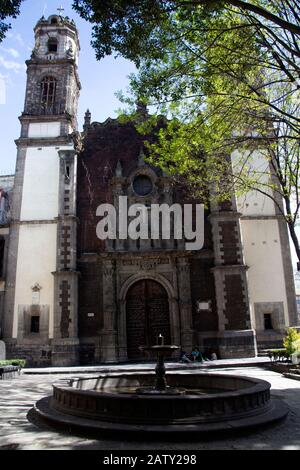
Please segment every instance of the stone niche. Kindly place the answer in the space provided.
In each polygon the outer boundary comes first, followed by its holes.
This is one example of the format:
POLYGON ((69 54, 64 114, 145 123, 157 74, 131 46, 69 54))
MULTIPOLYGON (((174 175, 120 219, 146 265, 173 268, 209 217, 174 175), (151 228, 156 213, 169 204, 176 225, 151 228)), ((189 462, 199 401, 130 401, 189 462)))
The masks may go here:
POLYGON ((49 305, 19 305, 18 314, 18 343, 24 343, 29 342, 35 344, 37 343, 42 344, 48 343, 49 339, 49 312, 50 308, 49 305))
POLYGON ((283 302, 258 302, 254 304, 256 328, 257 331, 262 332, 265 330, 264 323, 264 314, 268 314, 271 315, 272 329, 276 332, 281 333, 285 331, 284 305, 283 302))

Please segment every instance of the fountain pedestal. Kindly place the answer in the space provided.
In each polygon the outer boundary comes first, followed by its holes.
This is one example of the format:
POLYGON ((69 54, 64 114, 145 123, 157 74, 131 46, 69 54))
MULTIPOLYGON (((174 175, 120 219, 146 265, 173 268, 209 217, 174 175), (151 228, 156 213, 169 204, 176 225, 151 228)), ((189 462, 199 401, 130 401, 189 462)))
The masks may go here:
POLYGON ((140 350, 157 356, 157 363, 155 369, 156 379, 154 387, 144 387, 136 389, 136 393, 141 394, 158 394, 173 395, 184 394, 185 390, 180 388, 176 388, 168 386, 167 382, 166 373, 165 362, 165 357, 178 350, 179 346, 171 345, 158 344, 150 347, 140 347, 140 350))

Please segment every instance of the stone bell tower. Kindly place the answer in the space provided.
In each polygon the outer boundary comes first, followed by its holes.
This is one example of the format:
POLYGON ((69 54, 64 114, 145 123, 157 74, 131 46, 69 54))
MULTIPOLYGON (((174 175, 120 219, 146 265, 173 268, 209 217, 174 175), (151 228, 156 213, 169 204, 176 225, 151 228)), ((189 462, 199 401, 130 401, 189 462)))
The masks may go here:
POLYGON ((26 357, 31 364, 72 364, 76 362, 77 346, 77 312, 76 308, 77 288, 76 259, 76 173, 77 159, 72 136, 77 129, 77 106, 81 87, 77 70, 80 45, 75 22, 66 17, 53 15, 46 19, 42 17, 35 27, 35 45, 30 58, 27 62, 27 83, 24 110, 20 118, 21 126, 21 136, 16 142, 18 151, 12 209, 12 227, 9 244, 8 279, 5 303, 5 318, 4 333, 9 355, 26 357))
POLYGON ((65 135, 76 129, 77 125, 76 119, 80 85, 77 69, 80 48, 77 30, 74 22, 60 16, 51 16, 47 19, 41 18, 35 28, 35 46, 30 59, 26 62, 27 66, 27 85, 24 111, 21 122, 24 126, 26 121, 49 122, 61 123, 60 135, 65 135))

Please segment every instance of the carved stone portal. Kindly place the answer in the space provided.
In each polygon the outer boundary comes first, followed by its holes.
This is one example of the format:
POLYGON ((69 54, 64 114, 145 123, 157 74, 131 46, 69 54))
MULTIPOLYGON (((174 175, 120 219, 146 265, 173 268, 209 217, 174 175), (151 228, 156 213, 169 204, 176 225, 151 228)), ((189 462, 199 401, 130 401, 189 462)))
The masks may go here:
POLYGON ((149 257, 145 256, 137 258, 125 257, 120 259, 106 258, 103 262, 103 295, 104 309, 103 328, 101 337, 102 349, 102 360, 110 361, 142 358, 138 346, 156 344, 156 336, 162 333, 167 342, 171 344, 181 345, 188 349, 192 349, 193 337, 191 307, 191 292, 189 286, 189 260, 183 257, 180 258, 180 262, 170 257, 149 257), (182 278, 187 278, 187 282, 183 282, 182 278), (181 288, 177 287, 181 281, 181 288))

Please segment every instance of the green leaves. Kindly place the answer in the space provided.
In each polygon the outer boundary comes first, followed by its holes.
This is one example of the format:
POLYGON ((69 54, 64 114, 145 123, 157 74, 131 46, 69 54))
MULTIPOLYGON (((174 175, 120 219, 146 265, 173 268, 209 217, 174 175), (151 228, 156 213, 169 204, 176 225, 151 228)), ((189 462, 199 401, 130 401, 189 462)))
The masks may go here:
POLYGON ((134 61, 139 67, 138 75, 131 77, 131 95, 122 98, 129 105, 134 117, 133 106, 141 97, 156 115, 141 126, 141 133, 149 132, 152 125, 158 139, 148 147, 150 162, 159 166, 176 181, 185 181, 193 194, 209 205, 212 198, 222 201, 231 197, 234 190, 239 196, 254 190, 272 199, 279 213, 286 219, 300 260, 300 247, 294 230, 300 207, 299 180, 300 158, 300 45, 298 31, 300 27, 300 6, 298 1, 270 0, 227 0, 217 2, 210 0, 175 0, 171 1, 149 0, 112 0, 108 2, 76 1, 77 9, 85 18, 94 23, 94 44, 98 59, 113 51, 134 61), (157 124, 162 114, 169 118, 158 132, 157 124), (255 164, 259 154, 259 167, 255 164))
POLYGON ((6 18, 11 17, 15 18, 19 13, 19 11, 22 0, 1 0, 0 7, 0 43, 4 38, 6 33, 10 27, 10 24, 9 24, 5 22, 6 18))
POLYGON ((296 329, 290 327, 287 331, 286 337, 284 339, 283 344, 286 349, 287 355, 290 356, 294 353, 300 351, 300 333, 298 333, 296 329))
POLYGON ((96 50, 96 54, 98 59, 116 52, 133 61, 138 65, 141 59, 147 52, 159 56, 161 51, 160 47, 161 45, 157 38, 156 32, 160 28, 164 29, 164 25, 176 2, 164 0, 115 0, 111 1, 105 0, 100 0, 102 2, 92 1, 74 0, 73 5, 74 9, 84 18, 94 24, 93 33, 93 44, 96 50))

